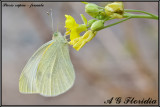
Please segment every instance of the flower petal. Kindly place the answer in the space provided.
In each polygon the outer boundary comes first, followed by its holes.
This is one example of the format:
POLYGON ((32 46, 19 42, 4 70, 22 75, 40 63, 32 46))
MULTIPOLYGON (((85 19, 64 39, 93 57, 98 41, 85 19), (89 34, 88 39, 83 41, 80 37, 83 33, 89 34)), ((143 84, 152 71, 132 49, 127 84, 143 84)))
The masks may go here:
POLYGON ((76 28, 74 27, 78 27, 78 25, 72 16, 68 15, 65 15, 66 19, 65 24, 66 26, 64 27, 71 29, 76 28))
POLYGON ((97 33, 90 30, 86 32, 83 36, 79 37, 76 38, 71 40, 69 43, 69 44, 74 46, 72 47, 77 50, 78 51, 80 51, 78 50, 84 46, 84 45, 95 37, 96 34, 97 33))
POLYGON ((70 36, 70 40, 74 40, 76 38, 80 37, 80 34, 75 30, 77 29, 72 29, 74 30, 71 30, 70 36))

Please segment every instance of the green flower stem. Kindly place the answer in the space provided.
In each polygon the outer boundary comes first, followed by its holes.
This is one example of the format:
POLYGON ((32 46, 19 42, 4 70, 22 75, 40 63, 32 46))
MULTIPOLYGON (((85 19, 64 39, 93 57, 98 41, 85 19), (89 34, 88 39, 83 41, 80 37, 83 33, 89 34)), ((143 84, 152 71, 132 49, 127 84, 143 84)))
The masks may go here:
POLYGON ((128 13, 124 13, 123 17, 124 15, 125 19, 126 17, 137 18, 143 18, 154 19, 158 20, 158 16, 143 15, 135 14, 128 13))
POLYGON ((132 17, 128 17, 124 19, 114 23, 103 27, 98 29, 95 30, 98 31, 99 31, 106 28, 116 25, 125 21, 131 18, 132 17))
POLYGON ((114 19, 115 18, 112 18, 108 17, 104 19, 104 22, 107 21, 114 19))
POLYGON ((144 11, 138 10, 126 9, 123 11, 128 12, 137 12, 147 14, 151 16, 156 17, 158 18, 159 17, 155 15, 144 11))

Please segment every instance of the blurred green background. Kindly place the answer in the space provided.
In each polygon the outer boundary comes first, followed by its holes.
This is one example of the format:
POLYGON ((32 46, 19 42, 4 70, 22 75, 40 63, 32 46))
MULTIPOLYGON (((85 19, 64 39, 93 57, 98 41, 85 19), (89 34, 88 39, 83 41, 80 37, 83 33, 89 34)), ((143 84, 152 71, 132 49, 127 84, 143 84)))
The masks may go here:
MULTIPOLYGON (((65 19, 64 15, 67 14, 73 16, 78 24, 83 23, 80 17, 80 14, 84 14, 88 20, 92 18, 89 15, 85 13, 85 4, 78 2, 33 2, 35 4, 39 4, 43 3, 44 7, 34 7, 30 8, 26 7, 3 7, 4 1, 2 4, 2 104, 5 105, 70 105, 104 105, 104 101, 113 97, 122 97, 122 99, 129 97, 134 97, 138 100, 144 98, 148 99, 149 97, 158 100, 158 21, 150 19, 132 19, 112 27, 99 31, 94 39, 88 43, 78 52, 71 47, 70 48, 70 56, 76 72, 76 78, 74 86, 67 92, 57 97, 44 97, 37 94, 27 95, 19 93, 18 87, 19 77, 23 68, 33 53, 43 44, 52 39, 51 22, 50 17, 45 13, 51 9, 53 9, 53 13, 54 31, 56 31, 58 25, 58 30, 64 34, 65 32, 65 19)), ((158 15, 158 2, 124 2, 125 9, 134 9, 146 11, 158 15)), ((5 2, 9 4, 25 4, 30 5, 32 2, 5 2)), ((108 2, 97 2, 95 3, 101 6, 105 6, 108 2)), ((105 24, 113 23, 112 21, 105 24)), ((115 105, 115 102, 111 103, 115 105)))

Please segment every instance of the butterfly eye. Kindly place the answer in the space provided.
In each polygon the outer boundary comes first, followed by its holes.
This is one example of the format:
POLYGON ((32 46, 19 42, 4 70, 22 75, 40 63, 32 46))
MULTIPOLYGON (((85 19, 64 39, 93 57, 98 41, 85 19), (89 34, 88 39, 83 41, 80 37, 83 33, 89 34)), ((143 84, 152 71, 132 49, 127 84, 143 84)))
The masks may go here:
POLYGON ((54 35, 55 37, 58 36, 58 32, 55 32, 54 35))

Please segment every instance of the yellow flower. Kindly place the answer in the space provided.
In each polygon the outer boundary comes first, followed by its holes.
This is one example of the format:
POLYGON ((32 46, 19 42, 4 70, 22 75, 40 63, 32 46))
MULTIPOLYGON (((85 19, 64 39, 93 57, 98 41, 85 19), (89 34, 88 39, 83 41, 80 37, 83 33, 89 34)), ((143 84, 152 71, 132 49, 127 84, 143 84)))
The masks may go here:
POLYGON ((83 35, 84 36, 78 37, 74 39, 69 42, 70 45, 73 45, 73 48, 77 50, 78 51, 80 51, 78 50, 84 46, 84 45, 95 37, 96 33, 95 31, 89 30, 83 35))
POLYGON ((70 40, 72 40, 78 37, 80 37, 80 33, 87 30, 87 29, 86 25, 82 24, 81 25, 77 24, 73 17, 69 15, 65 15, 66 19, 65 24, 66 29, 67 27, 66 34, 69 35, 70 33, 70 40))
POLYGON ((86 24, 80 24, 80 25, 76 23, 76 22, 73 17, 69 15, 65 15, 66 19, 65 24, 67 25, 64 27, 68 28, 66 30, 66 34, 69 35, 70 33, 70 38, 71 42, 70 40, 69 44, 74 46, 72 47, 77 50, 78 51, 80 51, 78 50, 84 46, 84 45, 95 37, 96 33, 95 31, 89 30, 87 32, 86 30, 87 30, 86 23, 87 25, 87 19, 85 19, 85 18, 82 14, 81 17, 83 18, 83 22, 86 24), (84 31, 86 32, 82 37, 81 35, 80 37, 80 33, 84 31))
POLYGON ((123 18, 124 9, 123 4, 122 2, 115 2, 111 3, 105 6, 105 11, 107 15, 113 18, 123 18))

